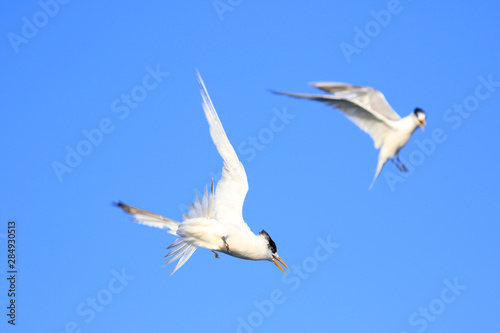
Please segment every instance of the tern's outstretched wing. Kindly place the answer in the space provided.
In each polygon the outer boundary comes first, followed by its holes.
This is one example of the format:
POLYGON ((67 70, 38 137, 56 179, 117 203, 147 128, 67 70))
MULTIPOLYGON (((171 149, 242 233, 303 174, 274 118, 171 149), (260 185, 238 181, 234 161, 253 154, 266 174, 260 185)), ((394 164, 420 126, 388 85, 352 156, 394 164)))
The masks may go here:
POLYGON ((243 220, 242 211, 244 201, 248 188, 248 183, 246 174, 243 165, 239 160, 233 147, 228 139, 207 91, 199 72, 198 77, 201 88, 201 93, 203 100, 203 108, 210 127, 210 132, 212 139, 224 161, 222 176, 216 187, 214 208, 215 218, 222 222, 231 223, 241 228, 250 230, 248 226, 243 220))
POLYGON ((402 118, 392 109, 382 93, 378 90, 374 88, 368 87, 357 86, 344 83, 330 82, 316 82, 311 84, 317 88, 330 93, 334 94, 339 97, 343 97, 346 99, 358 101, 365 109, 378 113, 390 120, 396 121, 402 118))
MULTIPOLYGON (((337 92, 341 90, 338 90, 331 89, 337 93, 336 95, 324 95, 304 94, 290 93, 275 91, 273 93, 299 98, 309 99, 323 102, 340 110, 352 121, 371 136, 374 141, 375 147, 378 148, 382 145, 386 137, 392 126, 391 124, 395 119, 388 118, 388 117, 374 109, 364 101, 360 101, 359 93, 348 93, 345 89, 342 94, 337 92)), ((364 96, 365 100, 368 96, 364 96)))

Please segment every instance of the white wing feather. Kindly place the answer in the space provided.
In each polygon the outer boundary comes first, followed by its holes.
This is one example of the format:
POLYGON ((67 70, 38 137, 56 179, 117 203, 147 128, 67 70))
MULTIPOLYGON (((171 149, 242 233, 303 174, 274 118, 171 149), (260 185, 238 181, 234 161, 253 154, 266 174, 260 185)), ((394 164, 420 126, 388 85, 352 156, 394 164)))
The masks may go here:
POLYGON ((243 205, 248 188, 248 183, 246 174, 243 166, 229 140, 228 139, 201 77, 198 72, 198 77, 201 87, 201 93, 203 100, 203 107, 210 129, 210 133, 219 153, 223 159, 224 163, 222 175, 216 187, 214 209, 215 219, 227 223, 232 223, 240 228, 250 230, 247 224, 244 222, 242 214, 243 205))
POLYGON ((390 120, 396 121, 402 118, 392 109, 382 93, 378 90, 374 88, 368 87, 357 86, 344 83, 328 82, 316 82, 311 84, 317 88, 322 90, 350 100, 356 100, 366 109, 380 114, 390 120))
MULTIPOLYGON (((389 118, 381 112, 377 112, 370 106, 366 104, 367 97, 366 96, 360 100, 359 94, 345 92, 339 93, 340 90, 335 90, 333 87, 331 90, 336 92, 336 95, 326 95, 304 94, 290 93, 275 91, 273 93, 299 98, 309 99, 319 101, 336 108, 343 112, 347 117, 364 131, 370 135, 374 142, 376 148, 380 148, 392 126, 394 120, 389 118)), ((392 112, 399 117, 393 110, 392 112)), ((391 117, 396 118, 393 114, 391 117)), ((385 112, 390 114, 390 111, 385 112)))

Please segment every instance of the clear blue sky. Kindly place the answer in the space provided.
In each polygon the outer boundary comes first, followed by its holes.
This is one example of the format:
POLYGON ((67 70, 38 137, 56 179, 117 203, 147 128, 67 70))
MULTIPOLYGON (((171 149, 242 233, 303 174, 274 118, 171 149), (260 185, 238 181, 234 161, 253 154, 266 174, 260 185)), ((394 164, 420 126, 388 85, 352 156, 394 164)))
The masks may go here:
POLYGON ((324 1, 302 2, 209 1, 156 3, 122 2, 96 3, 46 0, 9 3, 0 14, 2 76, 0 243, 1 281, 1 332, 307 332, 498 332, 500 328, 499 209, 498 134, 500 90, 499 2, 371 1, 341 2, 324 1), (166 248, 175 238, 164 231, 136 224, 111 203, 118 200, 179 220, 192 199, 221 172, 222 162, 209 136, 194 69, 199 68, 228 136, 246 168, 250 187, 244 207, 244 218, 255 233, 265 228, 277 244, 280 255, 291 269, 286 277, 271 263, 246 261, 223 255, 217 261, 209 250, 198 249, 189 261, 169 279, 173 266, 163 267, 166 248), (337 111, 318 103, 273 95, 267 89, 313 93, 310 81, 338 81, 380 88, 394 109, 404 117, 417 106, 426 110, 428 125, 423 133, 419 128, 401 154, 412 171, 402 176, 392 164, 386 165, 372 191, 367 191, 376 167, 377 153, 370 138, 337 111), (7 222, 13 218, 17 224, 16 328, 7 323, 7 222))

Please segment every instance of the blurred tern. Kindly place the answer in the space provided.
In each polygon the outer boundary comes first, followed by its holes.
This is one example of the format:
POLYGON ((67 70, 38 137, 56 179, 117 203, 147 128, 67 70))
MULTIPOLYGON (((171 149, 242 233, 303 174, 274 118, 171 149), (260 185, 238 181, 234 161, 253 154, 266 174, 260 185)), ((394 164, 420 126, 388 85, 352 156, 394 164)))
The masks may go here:
POLYGON ((390 160, 403 172, 408 172, 407 168, 399 159, 399 152, 407 143, 419 125, 423 130, 426 123, 426 113, 418 107, 408 116, 401 118, 390 106, 382 93, 376 89, 369 87, 356 86, 344 83, 328 82, 318 82, 311 85, 331 94, 320 95, 292 93, 273 91, 274 93, 298 98, 310 99, 323 102, 340 110, 354 123, 371 136, 374 141, 375 147, 380 150, 375 176, 369 188, 371 189, 385 163, 390 160))
POLYGON ((267 260, 272 262, 285 273, 280 263, 288 269, 288 267, 278 255, 276 245, 267 232, 263 230, 257 235, 253 233, 243 219, 242 210, 245 197, 248 190, 247 177, 244 168, 230 142, 227 137, 200 75, 198 74, 204 111, 209 124, 211 137, 224 161, 222 176, 214 193, 213 180, 210 193, 206 189, 202 201, 197 195, 195 202, 190 204, 188 214, 184 214, 182 223, 120 202, 116 204, 126 212, 132 215, 136 222, 158 228, 167 228, 169 233, 179 237, 169 246, 170 252, 164 257, 171 257, 165 265, 179 259, 176 266, 171 275, 185 263, 199 246, 212 250, 216 258, 220 258, 216 251, 247 260, 267 260))

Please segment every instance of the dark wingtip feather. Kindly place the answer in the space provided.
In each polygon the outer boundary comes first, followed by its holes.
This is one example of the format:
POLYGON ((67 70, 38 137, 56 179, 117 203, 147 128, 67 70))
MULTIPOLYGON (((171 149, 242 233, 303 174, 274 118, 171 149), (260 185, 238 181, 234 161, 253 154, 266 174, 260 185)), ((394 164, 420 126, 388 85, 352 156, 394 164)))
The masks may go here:
POLYGON ((115 206, 120 208, 124 211, 128 213, 131 213, 131 207, 127 205, 120 201, 116 202, 111 203, 115 206))

